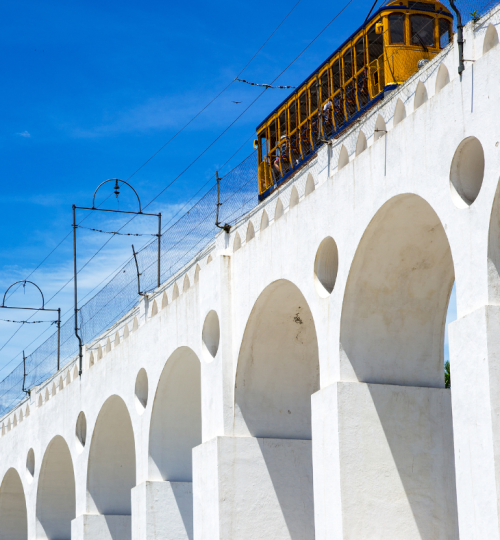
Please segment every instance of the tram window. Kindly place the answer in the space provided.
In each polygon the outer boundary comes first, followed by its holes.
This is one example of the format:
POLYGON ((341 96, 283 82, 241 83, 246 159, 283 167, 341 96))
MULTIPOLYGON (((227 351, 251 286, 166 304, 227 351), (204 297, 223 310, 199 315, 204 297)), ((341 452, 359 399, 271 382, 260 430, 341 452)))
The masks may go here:
POLYGON ((368 31, 367 35, 368 41, 368 45, 369 61, 370 63, 375 60, 379 58, 383 53, 383 34, 377 34, 375 30, 375 24, 368 31))
POLYGON ((362 37, 356 42, 355 46, 356 64, 356 71, 358 71, 364 67, 365 63, 365 50, 364 41, 363 43, 364 38, 362 37))
POLYGON ((405 44, 405 14, 395 13, 389 16, 390 38, 391 44, 405 44))
POLYGON ((448 21, 440 18, 439 23, 439 44, 440 48, 445 48, 450 42, 451 33, 450 32, 450 25, 448 21))
POLYGON ((430 17, 422 15, 412 15, 410 18, 411 42, 412 45, 419 45, 425 47, 434 47, 434 19, 430 17))
POLYGON ((329 97, 330 96, 328 80, 328 71, 324 71, 320 77, 321 93, 321 100, 323 104, 329 97))
POLYGON ((265 134, 264 134, 259 137, 260 142, 259 147, 259 162, 263 160, 267 155, 267 140, 265 134))
POLYGON ((307 119, 307 103, 306 92, 303 92, 299 97, 299 122, 301 123, 307 119))
POLYGON ((279 117, 280 133, 280 140, 282 136, 286 136, 287 131, 286 128, 286 109, 285 109, 280 113, 279 117))
POLYGON ((340 61, 339 59, 338 59, 333 63, 332 68, 332 74, 333 92, 337 91, 342 86, 341 83, 340 61))
POLYGON ((310 114, 312 114, 317 111, 318 105, 318 85, 316 81, 310 86, 309 90, 310 94, 310 114))
POLYGON ((271 123, 269 127, 269 133, 270 145, 271 149, 275 148, 277 139, 276 122, 275 118, 271 123))
POLYGON ((297 125, 296 108, 296 103, 295 98, 289 105, 288 109, 289 111, 290 131, 291 132, 292 132, 296 129, 297 125))
POLYGON ((412 10, 429 11, 434 11, 434 4, 430 4, 422 2, 414 2, 410 1, 408 4, 408 8, 412 10))
POLYGON ((352 51, 350 47, 346 52, 343 57, 344 65, 344 82, 346 82, 350 79, 352 78, 353 74, 352 55, 352 51))

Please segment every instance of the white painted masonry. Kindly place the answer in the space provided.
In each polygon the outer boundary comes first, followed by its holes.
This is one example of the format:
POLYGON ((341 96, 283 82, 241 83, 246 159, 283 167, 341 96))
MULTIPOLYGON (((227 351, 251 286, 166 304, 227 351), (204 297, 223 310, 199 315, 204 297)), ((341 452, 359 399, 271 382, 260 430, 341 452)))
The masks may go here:
POLYGON ((80 379, 73 363, 30 394, 30 398, 0 420, 0 540, 158 540, 500 540, 500 121, 500 50, 498 43, 499 8, 466 29, 465 57, 470 61, 460 81, 455 43, 367 114, 363 121, 319 153, 306 168, 233 227, 229 234, 221 233, 206 252, 85 349, 85 369, 80 379), (458 319, 450 328, 450 356, 453 369, 453 392, 443 388, 443 348, 445 317, 453 281, 456 285, 458 319))

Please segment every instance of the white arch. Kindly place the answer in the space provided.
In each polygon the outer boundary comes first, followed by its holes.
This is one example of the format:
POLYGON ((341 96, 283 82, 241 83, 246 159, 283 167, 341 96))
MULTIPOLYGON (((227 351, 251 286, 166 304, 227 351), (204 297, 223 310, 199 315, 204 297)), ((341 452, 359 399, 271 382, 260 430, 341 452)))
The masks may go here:
POLYGON ((499 43, 499 38, 498 33, 494 25, 490 23, 487 28, 483 44, 483 55, 494 47, 499 43))
POLYGON ((306 197, 315 190, 315 184, 314 179, 311 173, 309 173, 307 177, 304 196, 306 197))
POLYGON ((428 97, 427 91, 425 85, 422 81, 419 81, 417 87, 415 91, 414 100, 414 110, 415 110, 421 106, 421 105, 427 101, 428 97))
POLYGON ((299 203, 299 197, 297 189, 295 185, 292 188, 291 194, 290 196, 289 207, 290 209, 298 205, 299 203))
POLYGON ((383 117, 379 114, 376 121, 374 132, 374 141, 375 141, 386 135, 387 130, 385 121, 383 117))
POLYGON ((338 170, 340 170, 344 167, 349 163, 349 156, 346 148, 343 144, 342 146, 339 155, 338 166, 338 170))
POLYGON ((367 149, 367 140, 365 134, 360 130, 357 141, 356 146, 355 154, 356 156, 360 155, 363 151, 367 149))
POLYGON ((255 237, 255 232, 254 227, 252 221, 249 221, 246 234, 246 241, 247 243, 255 237))
POLYGON ((236 232, 233 243, 233 254, 241 248, 241 238, 238 232, 236 232))
POLYGON ((275 223, 280 217, 282 217, 284 213, 284 208, 280 198, 278 198, 278 200, 276 204, 274 219, 275 223))
POLYGON ((128 410, 123 400, 115 395, 107 399, 99 413, 93 433, 89 456, 87 479, 87 498, 88 512, 104 515, 119 515, 124 516, 131 515, 131 490, 136 484, 135 442, 133 430, 128 410))
POLYGON ((267 212, 264 210, 263 209, 260 225, 260 231, 262 231, 268 227, 269 225, 269 220, 267 212))
POLYGON ((199 282, 199 278, 200 270, 201 270, 199 264, 197 264, 195 269, 194 278, 194 283, 198 283, 199 282))
POLYGON ((22 482, 18 473, 14 468, 10 468, 6 473, 0 485, 0 540, 27 540, 28 536, 27 513, 26 501, 22 482))
POLYGON ((405 117, 406 119, 406 110, 403 102, 398 98, 395 109, 394 113, 393 122, 393 126, 395 126, 401 122, 405 117))
POLYGON ((190 281, 188 275, 186 274, 184 278, 183 285, 183 292, 186 292, 190 287, 190 281))
POLYGON ((71 522, 76 516, 75 478, 71 455, 66 441, 60 436, 56 436, 48 445, 41 466, 38 484, 36 513, 37 523, 37 538, 46 538, 50 540, 71 539, 71 522))
POLYGON ((167 361, 160 377, 154 400, 150 429, 149 442, 149 479, 184 482, 192 482, 192 449, 201 443, 201 369, 200 362, 195 353, 187 347, 181 347, 172 354, 167 361))
POLYGON ((166 308, 168 304, 168 297, 166 292, 165 290, 162 296, 162 309, 166 308))
POLYGON ((176 281, 176 283, 174 285, 172 295, 172 301, 176 300, 179 296, 179 288, 176 281))
POLYGON ((436 94, 444 88, 450 81, 449 71, 444 63, 441 63, 436 78, 435 92, 436 94))

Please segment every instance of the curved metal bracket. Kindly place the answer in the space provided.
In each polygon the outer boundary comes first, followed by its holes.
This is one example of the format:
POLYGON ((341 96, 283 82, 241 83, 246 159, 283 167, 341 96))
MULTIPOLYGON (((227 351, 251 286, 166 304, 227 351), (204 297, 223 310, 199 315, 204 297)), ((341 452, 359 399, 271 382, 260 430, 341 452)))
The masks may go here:
MULTIPOLYGON (((141 202, 138 194, 134 188, 127 182, 120 179, 114 178, 105 181, 100 184, 95 191, 93 196, 92 205, 92 209, 95 209, 95 197, 97 193, 98 190, 105 184, 109 182, 116 182, 116 186, 119 187, 118 182, 125 184, 132 189, 137 198, 139 207, 139 214, 142 214, 141 202)), ((115 193, 117 193, 116 190, 115 193)))
POLYGON ((7 307, 9 306, 5 306, 5 303, 6 295, 11 288, 15 285, 19 283, 23 283, 25 287, 26 283, 30 283, 36 287, 39 291, 42 297, 42 305, 41 309, 45 309, 44 304, 44 297, 43 293, 39 287, 34 282, 26 280, 21 280, 16 282, 9 286, 9 287, 5 292, 3 297, 2 306, 0 306, 1 307, 7 307))

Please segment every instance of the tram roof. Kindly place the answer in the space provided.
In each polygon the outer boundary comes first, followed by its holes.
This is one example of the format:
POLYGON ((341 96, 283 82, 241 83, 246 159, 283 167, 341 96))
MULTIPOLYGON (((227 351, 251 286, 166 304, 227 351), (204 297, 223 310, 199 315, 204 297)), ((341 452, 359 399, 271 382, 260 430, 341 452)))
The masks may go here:
MULTIPOLYGON (((393 5, 385 4, 378 9, 362 26, 358 28, 339 46, 335 50, 332 54, 303 81, 298 85, 295 90, 291 93, 277 106, 273 110, 265 119, 258 124, 256 131, 258 131, 276 112, 279 109, 295 94, 302 89, 303 85, 309 81, 311 77, 321 70, 346 44, 350 42, 361 29, 367 26, 379 15, 385 11, 399 9, 409 10, 409 6, 393 5)), ((441 2, 436 0, 432 3, 442 5, 445 10, 428 10, 429 12, 438 13, 443 13, 452 16, 451 12, 449 12, 441 2)))

